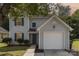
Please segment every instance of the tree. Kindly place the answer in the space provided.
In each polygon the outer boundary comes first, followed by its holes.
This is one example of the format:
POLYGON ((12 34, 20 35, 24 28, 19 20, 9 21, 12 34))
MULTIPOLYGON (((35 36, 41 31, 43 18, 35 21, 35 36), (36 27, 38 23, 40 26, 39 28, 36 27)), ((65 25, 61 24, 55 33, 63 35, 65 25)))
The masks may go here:
POLYGON ((57 6, 59 9, 59 16, 69 16, 70 14, 70 7, 69 6, 65 6, 61 4, 57 4, 57 6))
POLYGON ((68 6, 64 6, 63 4, 59 3, 52 3, 48 5, 50 6, 50 11, 52 14, 55 10, 56 15, 61 16, 66 16, 70 15, 70 7, 68 6), (53 12, 53 10, 54 10, 54 11, 53 12))
POLYGON ((71 27, 74 29, 72 33, 73 33, 73 37, 75 38, 79 38, 79 9, 75 11, 71 17, 71 27))
POLYGON ((44 15, 42 16, 47 15, 48 15, 49 5, 45 3, 41 4, 40 3, 36 4, 38 3, 32 3, 34 4, 31 3, 27 4, 29 3, 25 4, 21 3, 22 4, 15 4, 11 5, 10 12, 9 14, 13 16, 20 16, 24 14, 24 13, 28 15, 44 15))
POLYGON ((9 20, 7 16, 9 12, 10 6, 10 4, 2 3, 0 3, 0 26, 1 26, 7 30, 9 30, 9 24, 8 21, 9 23, 8 19, 9 20), (6 19, 7 19, 7 20, 6 21, 6 19))
MULTIPOLYGON (((24 15, 25 14, 29 16, 34 16, 34 15, 38 15, 39 17, 40 15, 45 16, 47 15, 50 14, 50 12, 54 12, 54 9, 56 13, 58 13, 59 16, 60 16, 61 18, 65 18, 65 17, 63 17, 64 15, 68 15, 69 14, 69 11, 70 10, 68 6, 64 6, 62 4, 54 4, 54 3, 53 4, 50 4, 50 3, 27 3, 27 4, 26 3, 19 3, 17 4, 17 3, 14 3, 14 4, 13 3, 10 3, 8 4, 8 3, 0 3, 0 26, 1 26, 6 29, 9 30, 9 24, 8 24, 8 20, 10 19, 8 17, 12 17, 12 16, 16 18, 18 18, 20 16, 24 15), (62 17, 61 17, 62 16, 62 17), (7 19, 7 20, 6 20, 7 19)), ((53 13, 51 13, 52 15, 53 13)))
POLYGON ((13 3, 15 4, 9 3, 10 4, 6 3, 0 3, 0 26, 1 26, 5 28, 4 24, 7 25, 6 28, 7 26, 6 30, 8 28, 9 30, 9 28, 8 24, 5 24, 9 22, 5 19, 7 19, 9 20, 8 16, 14 16, 16 18, 24 14, 31 15, 44 15, 42 16, 47 15, 48 15, 49 7, 49 5, 45 3, 41 4, 40 3, 36 4, 38 3, 32 3, 34 4, 30 3, 29 4, 27 3, 28 4, 22 3, 17 3, 19 4, 13 3))

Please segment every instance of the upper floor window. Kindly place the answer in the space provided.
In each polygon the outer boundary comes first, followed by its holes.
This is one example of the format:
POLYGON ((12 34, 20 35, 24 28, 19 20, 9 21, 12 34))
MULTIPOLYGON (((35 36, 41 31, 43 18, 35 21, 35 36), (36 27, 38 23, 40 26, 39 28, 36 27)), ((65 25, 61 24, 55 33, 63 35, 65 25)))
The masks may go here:
POLYGON ((20 25, 22 25, 23 27, 24 23, 24 18, 18 18, 20 19, 16 19, 15 22, 15 26, 20 25))
POLYGON ((36 27, 36 23, 34 21, 32 24, 32 27, 36 27))

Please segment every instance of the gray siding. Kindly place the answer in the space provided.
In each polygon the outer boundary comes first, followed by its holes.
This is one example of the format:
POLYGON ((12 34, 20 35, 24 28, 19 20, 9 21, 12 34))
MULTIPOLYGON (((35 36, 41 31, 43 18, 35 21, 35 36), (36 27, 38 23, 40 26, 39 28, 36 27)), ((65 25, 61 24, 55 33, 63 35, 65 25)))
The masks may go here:
POLYGON ((33 18, 29 20, 29 27, 32 28, 32 22, 35 22, 36 24, 36 28, 40 27, 47 19, 48 18, 33 18))
POLYGON ((64 49, 69 49, 69 31, 67 27, 65 26, 59 21, 55 18, 54 18, 49 22, 45 25, 45 26, 40 29, 40 32, 39 37, 40 35, 39 41, 40 39, 39 45, 39 49, 43 49, 43 33, 46 31, 51 31, 56 32, 54 31, 59 32, 63 32, 64 37, 63 41, 64 40, 63 44, 64 42, 64 49), (53 28, 53 24, 54 20, 56 22, 55 26, 57 27, 54 29, 53 28))

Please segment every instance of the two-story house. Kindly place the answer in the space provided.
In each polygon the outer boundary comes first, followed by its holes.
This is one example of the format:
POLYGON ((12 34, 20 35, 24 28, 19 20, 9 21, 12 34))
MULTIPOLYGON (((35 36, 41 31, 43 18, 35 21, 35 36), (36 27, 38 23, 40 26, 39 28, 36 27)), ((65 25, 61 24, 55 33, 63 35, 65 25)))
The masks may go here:
POLYGON ((13 44, 18 43, 15 41, 19 38, 21 38, 25 40, 30 40, 32 44, 38 44, 39 49, 69 49, 70 40, 69 42, 70 38, 69 37, 70 34, 70 31, 73 29, 58 17, 59 16, 54 15, 52 16, 44 16, 32 17, 24 16, 17 18, 19 19, 10 18, 9 22, 10 26, 9 24, 10 32, 9 32, 11 39, 12 37, 12 43, 15 43, 13 44))

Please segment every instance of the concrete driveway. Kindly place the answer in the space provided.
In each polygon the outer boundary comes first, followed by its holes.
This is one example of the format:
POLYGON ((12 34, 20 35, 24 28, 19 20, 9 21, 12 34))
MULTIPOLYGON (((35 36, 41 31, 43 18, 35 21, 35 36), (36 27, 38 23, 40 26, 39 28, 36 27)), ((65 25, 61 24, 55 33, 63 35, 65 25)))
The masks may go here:
POLYGON ((68 51, 60 50, 46 50, 42 53, 35 53, 35 56, 74 56, 72 54, 67 52, 68 51))

